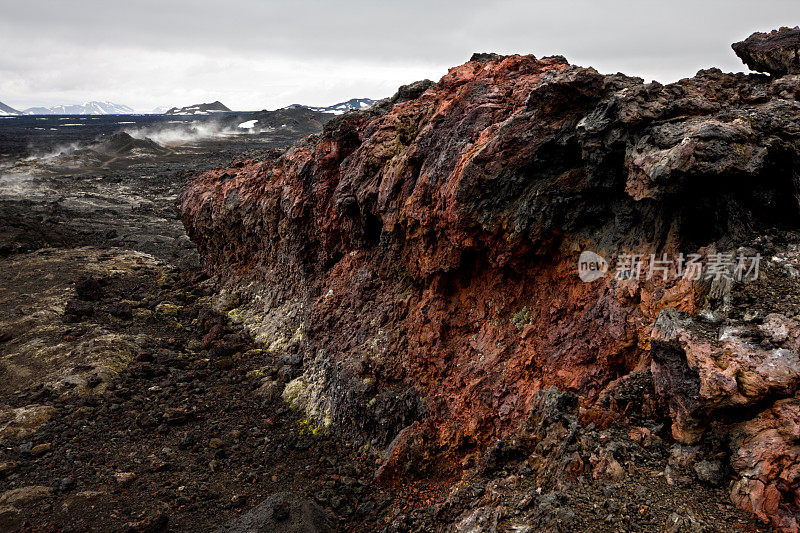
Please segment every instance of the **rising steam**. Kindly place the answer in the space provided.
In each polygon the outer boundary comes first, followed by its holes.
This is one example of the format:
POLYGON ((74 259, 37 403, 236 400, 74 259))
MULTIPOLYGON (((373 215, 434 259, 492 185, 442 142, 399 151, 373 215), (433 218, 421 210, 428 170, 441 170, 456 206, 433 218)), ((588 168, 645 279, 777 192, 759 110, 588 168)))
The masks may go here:
POLYGON ((216 138, 251 134, 272 131, 272 128, 258 128, 253 121, 242 123, 242 127, 233 127, 215 122, 188 122, 175 121, 166 125, 150 126, 124 129, 123 131, 135 138, 142 139, 150 139, 164 146, 173 146, 216 138), (252 127, 243 127, 247 125, 252 127))

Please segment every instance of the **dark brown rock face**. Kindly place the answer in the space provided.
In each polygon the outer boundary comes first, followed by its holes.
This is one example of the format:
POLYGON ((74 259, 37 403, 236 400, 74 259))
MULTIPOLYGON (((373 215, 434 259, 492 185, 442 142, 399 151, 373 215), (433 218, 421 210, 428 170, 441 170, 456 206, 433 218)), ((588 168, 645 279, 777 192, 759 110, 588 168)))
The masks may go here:
MULTIPOLYGON (((354 440, 387 449, 384 475, 410 475, 415 464, 452 471, 526 420, 538 392, 553 385, 576 395, 584 423, 623 419, 638 405, 661 405, 672 423, 672 437, 685 444, 699 444, 708 434, 747 435, 754 415, 800 390, 796 337, 773 335, 769 327, 792 329, 794 322, 776 317, 758 338, 775 346, 754 346, 748 308, 761 301, 760 316, 794 312, 782 306, 799 292, 778 270, 763 269, 777 280, 763 291, 784 291, 765 299, 740 284, 708 279, 614 278, 619 253, 656 254, 698 253, 704 257, 748 244, 771 256, 777 244, 758 237, 772 228, 797 229, 799 219, 800 104, 794 84, 761 76, 723 73, 713 68, 668 86, 570 65, 562 57, 480 55, 448 72, 439 82, 330 121, 322 135, 311 137, 273 161, 255 161, 202 175, 181 192, 178 203, 185 225, 210 270, 229 283, 220 301, 246 302, 227 312, 280 357, 302 359, 303 374, 286 385, 282 396, 321 424, 354 440), (611 273, 588 284, 578 277, 576 263, 583 248, 608 258, 611 273), (656 386, 625 400, 624 383, 652 375, 656 386)), ((756 494, 735 498, 736 503, 783 528, 790 528, 796 508, 791 492, 800 486, 799 461, 762 469, 751 467, 763 443, 731 436, 738 455, 733 466, 741 476, 763 476, 761 484, 739 483, 737 491, 774 486, 782 511, 756 494)), ((775 427, 793 402, 758 418, 775 427)))
POLYGON ((732 45, 733 50, 751 70, 768 73, 777 76, 800 73, 800 27, 789 28, 784 27, 769 33, 756 32, 745 40, 732 45))

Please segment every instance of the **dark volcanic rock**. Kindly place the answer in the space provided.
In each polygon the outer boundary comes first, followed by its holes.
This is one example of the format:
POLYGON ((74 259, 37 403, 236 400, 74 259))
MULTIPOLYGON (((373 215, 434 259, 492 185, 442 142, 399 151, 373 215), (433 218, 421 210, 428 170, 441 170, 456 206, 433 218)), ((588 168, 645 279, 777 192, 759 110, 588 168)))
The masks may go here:
POLYGON ((161 511, 152 514, 138 521, 125 524, 122 529, 125 533, 160 533, 168 531, 169 519, 169 515, 161 511))
POLYGON ((422 95, 427 90, 435 86, 435 83, 430 80, 425 79, 406 85, 401 86, 396 93, 392 96, 391 101, 392 104, 400 103, 415 99, 422 95))
POLYGON ((735 43, 731 46, 735 52, 751 70, 768 73, 778 77, 788 74, 800 74, 800 27, 789 28, 784 27, 769 33, 756 32, 743 41, 735 43))
POLYGON ((241 517, 222 526, 216 533, 322 533, 334 530, 331 518, 317 505, 312 501, 300 498, 293 494, 284 492, 275 494, 241 517))
POLYGON ((82 300, 93 301, 99 300, 103 294, 101 281, 91 276, 81 276, 74 281, 76 295, 82 300))
POLYGON ((105 152, 117 155, 127 154, 135 150, 140 152, 161 155, 169 153, 169 150, 163 147, 151 139, 138 139, 125 132, 119 132, 112 135, 106 140, 99 144, 99 148, 105 152))
POLYGON ((73 300, 68 301, 65 307, 64 314, 66 321, 79 321, 94 314, 94 304, 90 302, 79 300, 73 300))
POLYGON ((486 53, 476 52, 471 56, 470 61, 481 62, 497 61, 503 58, 500 54, 494 53, 486 53))

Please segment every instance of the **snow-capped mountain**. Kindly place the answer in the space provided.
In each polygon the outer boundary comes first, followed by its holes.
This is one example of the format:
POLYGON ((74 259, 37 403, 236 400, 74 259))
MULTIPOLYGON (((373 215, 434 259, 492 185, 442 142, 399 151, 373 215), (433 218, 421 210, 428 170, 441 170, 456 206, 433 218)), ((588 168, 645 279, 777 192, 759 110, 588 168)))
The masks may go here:
POLYGON ((170 108, 166 106, 158 106, 151 111, 150 114, 165 114, 170 108))
POLYGON ((90 101, 83 104, 67 105, 61 105, 50 107, 33 107, 25 110, 23 114, 30 115, 99 115, 122 114, 135 114, 134 109, 128 106, 107 102, 90 101))
POLYGON ((0 103, 0 116, 18 115, 22 114, 21 112, 6 105, 1 102, 0 103))
POLYGON ((299 104, 294 104, 288 108, 293 108, 302 107, 314 111, 337 114, 342 114, 348 111, 362 109, 369 107, 375 103, 375 100, 367 98, 354 98, 347 101, 338 103, 330 106, 324 106, 318 107, 299 104))
POLYGON ((216 101, 211 103, 196 104, 194 105, 180 108, 174 107, 166 111, 164 114, 173 115, 201 115, 224 112, 230 112, 231 110, 220 102, 216 101))

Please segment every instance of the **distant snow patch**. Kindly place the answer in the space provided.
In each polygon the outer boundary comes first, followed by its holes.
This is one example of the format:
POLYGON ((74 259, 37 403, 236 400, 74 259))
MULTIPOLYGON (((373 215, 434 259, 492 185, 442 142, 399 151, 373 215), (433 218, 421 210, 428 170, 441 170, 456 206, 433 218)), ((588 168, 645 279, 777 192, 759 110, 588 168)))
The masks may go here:
POLYGON ((237 126, 238 128, 249 129, 253 128, 258 122, 258 120, 250 120, 241 123, 237 126))

